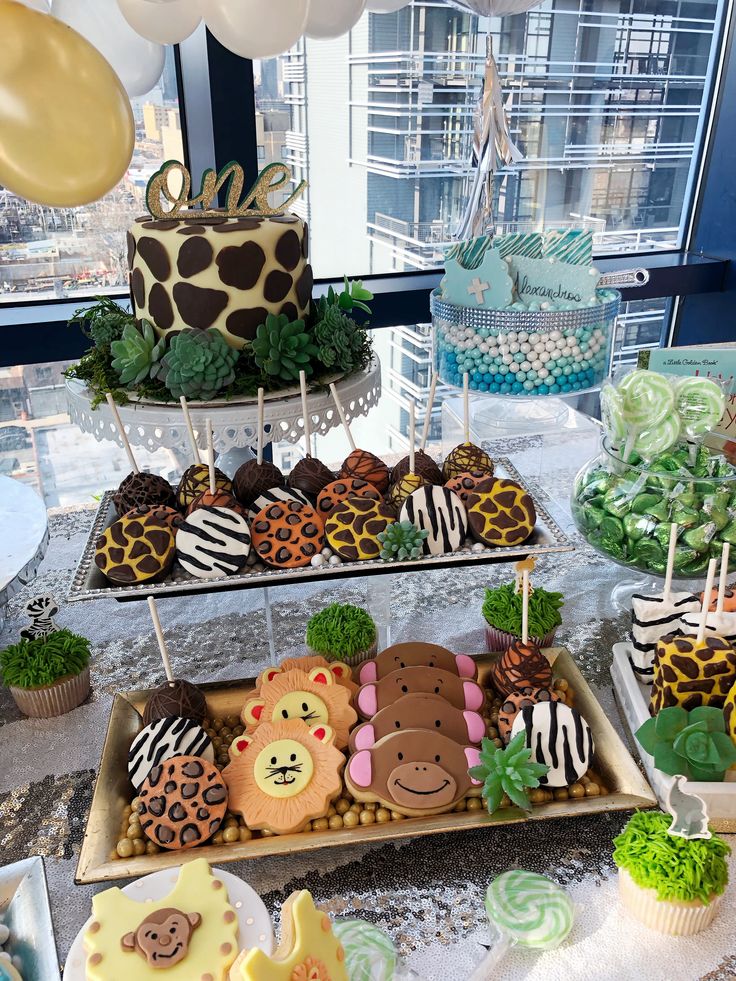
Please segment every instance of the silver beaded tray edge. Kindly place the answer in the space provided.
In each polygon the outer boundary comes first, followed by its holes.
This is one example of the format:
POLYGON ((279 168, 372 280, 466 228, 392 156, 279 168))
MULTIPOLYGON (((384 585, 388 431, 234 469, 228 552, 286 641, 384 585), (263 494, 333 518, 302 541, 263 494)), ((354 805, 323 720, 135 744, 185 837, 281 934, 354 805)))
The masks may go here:
MULTIPOLYGON (((101 500, 79 563, 69 588, 67 600, 73 602, 103 598, 122 600, 142 600, 151 595, 158 597, 216 591, 269 587, 298 582, 310 582, 369 575, 383 575, 401 572, 414 572, 468 565, 509 562, 530 555, 574 551, 574 546, 544 507, 535 502, 537 522, 531 537, 523 545, 492 548, 475 551, 467 544, 457 551, 436 556, 425 556, 417 560, 386 562, 380 559, 342 563, 338 565, 315 568, 311 566, 287 570, 271 569, 252 571, 210 579, 198 579, 189 575, 176 563, 168 579, 159 583, 134 584, 123 586, 110 584, 94 563, 96 540, 117 516, 112 502, 113 492, 107 491, 101 500)), ((496 473, 525 484, 516 468, 505 458, 497 458, 496 473)))

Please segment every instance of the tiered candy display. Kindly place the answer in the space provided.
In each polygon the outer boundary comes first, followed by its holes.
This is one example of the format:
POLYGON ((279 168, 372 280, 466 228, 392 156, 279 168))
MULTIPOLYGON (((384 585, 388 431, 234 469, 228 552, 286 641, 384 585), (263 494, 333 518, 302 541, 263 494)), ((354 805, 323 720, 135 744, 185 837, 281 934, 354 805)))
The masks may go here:
POLYGON ((679 525, 673 575, 681 579, 704 574, 711 556, 720 557, 723 542, 736 543, 736 468, 723 457, 698 441, 719 423, 726 401, 720 386, 705 378, 672 379, 647 370, 637 370, 624 377, 617 386, 606 386, 601 394, 602 417, 606 436, 601 454, 582 469, 575 481, 571 508, 578 528, 589 543, 619 563, 660 575, 664 574, 671 523, 679 525))

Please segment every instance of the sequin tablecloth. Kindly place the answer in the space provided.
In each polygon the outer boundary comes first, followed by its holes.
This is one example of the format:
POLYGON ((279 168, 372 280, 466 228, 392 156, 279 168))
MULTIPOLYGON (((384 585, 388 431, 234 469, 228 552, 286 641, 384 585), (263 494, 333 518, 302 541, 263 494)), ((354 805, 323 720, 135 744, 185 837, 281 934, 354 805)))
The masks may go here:
MULTIPOLYGON (((482 899, 487 882, 506 868, 522 867, 552 875, 570 889, 580 914, 568 942, 559 951, 540 954, 512 950, 497 976, 504 979, 638 979, 684 981, 736 978, 735 895, 736 865, 721 914, 708 932, 696 938, 672 939, 650 932, 630 919, 618 903, 611 842, 627 819, 616 814, 514 825, 390 844, 335 848, 292 857, 280 856, 227 866, 257 889, 276 920, 282 901, 296 888, 307 888, 333 916, 359 916, 376 922, 393 937, 405 959, 424 981, 462 981, 469 976, 487 938, 482 899)), ((61 719, 38 721, 21 718, 5 689, 0 688, 0 860, 4 864, 35 854, 45 855, 61 962, 89 912, 94 887, 74 886, 74 873, 112 698, 118 690, 148 686, 161 680, 161 669, 147 611, 144 605, 102 600, 64 607, 57 620, 93 640, 92 695, 88 703, 61 719)), ((254 591, 165 600, 159 608, 177 673, 198 682, 252 676, 270 662, 262 594, 254 591)), ((626 616, 613 614, 610 594, 622 571, 577 541, 577 552, 542 559, 534 576, 540 583, 565 593, 564 622, 557 639, 569 647, 612 719, 618 719, 608 676, 612 644, 626 632, 626 616)), ((484 587, 509 580, 507 565, 410 574, 390 583, 391 640, 425 639, 468 651, 485 649, 481 610, 484 587)), ((33 592, 50 592, 62 599, 92 519, 91 508, 52 514, 50 525, 51 543, 35 583, 12 600, 0 647, 15 639, 22 623, 21 606, 33 592)), ((330 601, 372 602, 370 581, 344 580, 325 589, 316 584, 284 588, 272 593, 275 644, 284 657, 301 653, 305 624, 311 613, 330 601)), ((512 459, 545 504, 564 521, 559 505, 566 499, 574 472, 592 451, 589 445, 543 447, 531 439, 515 442, 512 459)))

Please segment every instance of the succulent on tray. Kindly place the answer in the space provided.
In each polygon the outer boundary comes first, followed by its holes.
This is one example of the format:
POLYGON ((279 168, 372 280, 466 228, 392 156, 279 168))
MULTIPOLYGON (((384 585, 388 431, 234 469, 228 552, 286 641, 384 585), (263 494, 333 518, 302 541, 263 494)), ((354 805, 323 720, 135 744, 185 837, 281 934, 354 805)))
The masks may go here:
POLYGON ((497 748, 490 738, 482 738, 480 754, 480 764, 470 768, 469 773, 472 778, 482 783, 482 795, 491 814, 499 808, 505 794, 513 804, 524 810, 531 810, 531 804, 525 789, 539 788, 540 780, 550 769, 547 765, 532 760, 532 753, 526 744, 526 731, 521 731, 503 748, 497 748))
POLYGON ((385 561, 398 561, 419 559, 423 551, 423 544, 428 535, 428 530, 419 529, 407 520, 393 522, 376 536, 381 545, 380 558, 385 561))
POLYGON ((662 772, 671 775, 680 774, 693 781, 723 781, 726 770, 736 763, 736 747, 727 732, 724 714, 720 708, 701 706, 688 711, 678 706, 661 709, 656 716, 647 720, 636 732, 636 737, 643 749, 653 757, 655 767, 662 772))

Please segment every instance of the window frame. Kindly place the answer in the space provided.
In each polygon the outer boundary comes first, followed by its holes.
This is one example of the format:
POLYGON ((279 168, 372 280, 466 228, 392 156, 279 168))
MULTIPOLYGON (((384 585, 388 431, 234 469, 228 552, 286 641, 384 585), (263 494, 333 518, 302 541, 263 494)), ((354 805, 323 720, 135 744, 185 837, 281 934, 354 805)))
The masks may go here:
MULTIPOLYGON (((649 271, 649 282, 643 287, 620 289, 624 300, 672 297, 674 310, 665 343, 691 343, 698 334, 696 322, 716 309, 723 324, 726 309, 732 322, 736 317, 733 295, 736 283, 730 260, 736 257, 736 236, 724 237, 722 223, 713 222, 714 209, 730 176, 726 166, 729 156, 727 150, 736 121, 736 52, 734 44, 734 0, 721 0, 718 9, 719 36, 712 48, 707 89, 696 144, 700 166, 691 175, 682 219, 683 249, 596 257, 596 266, 604 273, 641 267, 649 271)), ((259 171, 253 62, 230 53, 202 25, 175 50, 181 125, 187 165, 195 174, 214 164, 219 169, 235 158, 243 165, 247 181, 254 181, 259 171)), ((66 324, 74 310, 93 304, 94 298, 52 300, 26 300, 0 305, 0 337, 6 340, 0 352, 0 367, 39 362, 40 351, 44 361, 75 360, 89 345, 81 333, 66 324)), ((375 295, 370 327, 379 328, 429 321, 428 293, 440 283, 441 271, 381 274, 363 278, 375 295)), ((718 325, 711 322, 709 339, 728 340, 734 331, 718 335, 718 325)), ((315 296, 325 292, 334 279, 320 279, 315 282, 315 296)), ((729 229, 736 227, 736 203, 729 202, 729 229)), ((130 300, 126 291, 109 294, 122 303, 130 300)))

